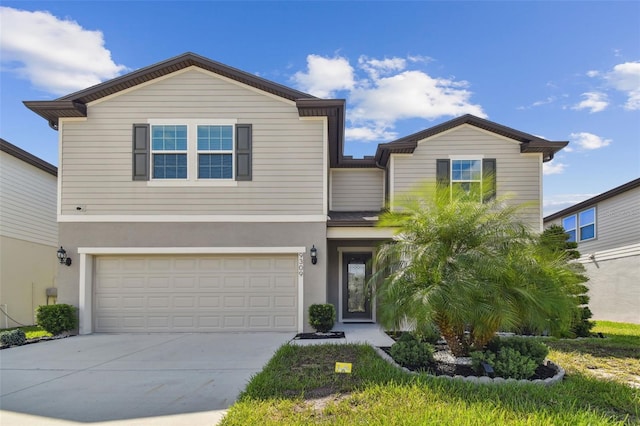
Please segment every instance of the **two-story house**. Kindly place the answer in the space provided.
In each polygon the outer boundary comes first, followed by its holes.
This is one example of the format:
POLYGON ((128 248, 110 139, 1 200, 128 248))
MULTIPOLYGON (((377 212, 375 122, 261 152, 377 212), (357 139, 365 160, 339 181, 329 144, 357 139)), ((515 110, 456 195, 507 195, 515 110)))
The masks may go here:
POLYGON ((576 260, 584 265, 589 279, 588 283, 590 300, 589 305, 595 319, 636 323, 640 325, 640 178, 638 178, 543 218, 544 226, 555 224, 562 226, 570 236, 570 241, 577 243, 581 257, 576 260))
POLYGON ((56 255, 58 239, 58 230, 56 218, 56 210, 57 168, 49 163, 5 140, 0 138, 0 328, 7 328, 22 325, 31 325, 35 323, 35 311, 38 306, 55 302, 55 280, 58 262, 56 255))
POLYGON ((341 321, 376 321, 375 302, 365 292, 364 286, 377 245, 393 236, 393 230, 374 227, 378 213, 397 196, 421 181, 438 177, 453 184, 476 185, 487 172, 495 172, 498 193, 515 193, 513 202, 534 201, 539 205, 528 210, 530 226, 541 231, 542 165, 568 142, 552 142, 469 115, 380 146, 374 158, 354 159, 343 156, 345 100, 320 99, 202 57, 188 53, 52 101, 25 102, 26 106, 47 120, 59 134, 60 163, 58 216, 61 244, 74 260, 71 266, 59 270, 59 301, 80 306, 80 332, 226 331, 257 330, 301 331, 308 328, 307 308, 314 303, 333 303, 341 321))

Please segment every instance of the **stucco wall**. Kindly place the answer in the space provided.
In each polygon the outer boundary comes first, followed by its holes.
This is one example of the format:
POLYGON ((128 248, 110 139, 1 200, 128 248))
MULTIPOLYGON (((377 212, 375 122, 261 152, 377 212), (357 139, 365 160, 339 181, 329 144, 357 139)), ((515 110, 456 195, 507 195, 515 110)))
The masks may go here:
POLYGON ((304 266, 303 323, 306 330, 310 330, 308 323, 308 305, 315 303, 326 303, 326 270, 327 266, 326 225, 323 221, 319 223, 60 223, 60 241, 74 261, 70 267, 61 267, 58 279, 58 302, 79 306, 79 275, 78 248, 99 247, 307 247, 307 252, 304 257, 304 266), (308 252, 313 244, 318 250, 318 264, 312 265, 308 252))
POLYGON ((586 284, 589 288, 590 301, 589 306, 593 314, 593 319, 640 324, 640 256, 632 256, 615 259, 594 261, 584 263, 590 281, 586 284))
MULTIPOLYGON (((56 255, 56 247, 10 238, 2 236, 0 240, 0 305, 6 305, 6 311, 11 318, 15 319, 18 323, 6 318, 4 314, 0 313, 0 328, 13 327, 23 324, 30 325, 35 324, 35 309, 40 305, 47 304, 46 288, 55 286, 54 278, 59 266, 56 255)), ((54 299, 49 300, 53 304, 54 299)), ((5 306, 1 306, 4 311, 5 306)))

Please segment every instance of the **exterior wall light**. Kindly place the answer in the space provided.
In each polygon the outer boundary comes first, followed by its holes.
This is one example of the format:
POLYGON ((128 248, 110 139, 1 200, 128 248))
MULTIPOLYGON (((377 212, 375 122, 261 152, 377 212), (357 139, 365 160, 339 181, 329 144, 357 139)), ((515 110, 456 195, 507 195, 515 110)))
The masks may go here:
POLYGON ((63 248, 62 245, 59 250, 57 252, 57 257, 59 260, 60 264, 64 264, 69 267, 72 263, 72 259, 68 257, 66 252, 63 248))
POLYGON ((312 264, 317 264, 317 250, 315 247, 315 245, 314 244, 310 250, 310 255, 312 264))

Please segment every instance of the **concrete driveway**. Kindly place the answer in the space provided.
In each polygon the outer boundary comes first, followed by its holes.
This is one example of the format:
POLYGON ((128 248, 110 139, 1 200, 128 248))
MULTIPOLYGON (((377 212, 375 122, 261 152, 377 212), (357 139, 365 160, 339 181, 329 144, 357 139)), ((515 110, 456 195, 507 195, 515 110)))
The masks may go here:
POLYGON ((260 371, 276 349, 293 337, 295 333, 220 333, 216 334, 94 334, 32 344, 0 351, 0 422, 3 426, 18 425, 106 424, 113 425, 215 425, 244 388, 251 376, 260 371))

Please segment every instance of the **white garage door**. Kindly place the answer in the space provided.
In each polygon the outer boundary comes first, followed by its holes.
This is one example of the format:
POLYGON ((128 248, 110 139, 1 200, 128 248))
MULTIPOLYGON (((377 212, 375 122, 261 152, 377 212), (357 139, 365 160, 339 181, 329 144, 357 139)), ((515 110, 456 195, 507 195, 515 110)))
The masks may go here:
POLYGON ((99 332, 199 332, 222 331, 296 331, 298 314, 297 259, 292 255, 283 255, 133 256, 100 256, 95 258, 94 303, 94 331, 99 332))

